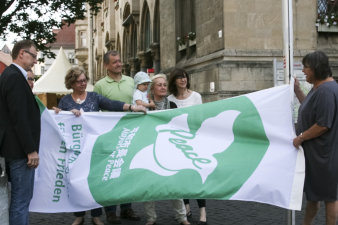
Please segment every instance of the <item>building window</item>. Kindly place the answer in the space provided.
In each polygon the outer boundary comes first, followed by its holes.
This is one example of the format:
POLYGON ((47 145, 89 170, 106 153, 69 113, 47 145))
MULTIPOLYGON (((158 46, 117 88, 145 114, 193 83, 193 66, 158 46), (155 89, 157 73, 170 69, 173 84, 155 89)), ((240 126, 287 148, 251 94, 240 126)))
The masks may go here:
POLYGON ((68 59, 70 63, 70 64, 74 64, 75 60, 74 57, 75 59, 74 54, 75 53, 68 53, 68 59))
POLYGON ((338 0, 318 0, 317 4, 318 8, 318 15, 317 22, 321 24, 324 24, 328 26, 332 26, 332 25, 336 26, 338 22, 338 0))
POLYGON ((177 49, 179 54, 177 59, 178 61, 185 57, 191 57, 196 50, 195 41, 196 36, 195 13, 195 0, 176 0, 175 4, 176 12, 176 35, 177 49))
POLYGON ((145 50, 146 50, 150 48, 151 40, 151 35, 150 18, 150 14, 149 9, 150 8, 146 7, 145 17, 144 32, 145 30, 144 36, 145 34, 144 38, 145 37, 144 41, 145 45, 145 50))
POLYGON ((79 34, 79 39, 80 37, 79 43, 79 47, 87 47, 87 38, 86 31, 80 31, 79 34))
POLYGON ((159 1, 157 1, 156 4, 155 8, 154 25, 154 42, 159 43, 160 43, 160 14, 159 5, 159 1))

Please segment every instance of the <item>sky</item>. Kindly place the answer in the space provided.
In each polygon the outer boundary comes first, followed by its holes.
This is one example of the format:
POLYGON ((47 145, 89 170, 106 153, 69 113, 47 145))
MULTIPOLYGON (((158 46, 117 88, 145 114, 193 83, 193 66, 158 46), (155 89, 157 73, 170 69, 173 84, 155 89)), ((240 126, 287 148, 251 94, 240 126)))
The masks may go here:
MULTIPOLYGON (((8 37, 7 35, 7 40, 5 41, 1 39, 0 40, 0 50, 6 44, 12 44, 14 41, 21 40, 23 39, 19 37, 14 33, 9 33, 8 37)), ((18 1, 16 0, 14 4, 4 13, 4 15, 14 10, 15 6, 16 5, 18 1)), ((37 18, 37 16, 33 11, 34 10, 27 9, 28 12, 31 11, 30 16, 37 18)), ((61 19, 60 15, 57 13, 55 14, 52 15, 52 16, 57 19, 61 19)), ((45 16, 47 17, 43 17, 40 19, 44 20, 49 19, 51 15, 45 16)))
MULTIPOLYGON (((18 36, 14 33, 9 33, 8 37, 7 35, 7 40, 5 41, 1 39, 0 40, 0 50, 4 45, 5 43, 9 44, 14 43, 12 42, 18 38, 18 36)), ((13 11, 17 1, 16 0, 14 4, 12 4, 12 6, 3 14, 5 15, 12 11, 13 11)))

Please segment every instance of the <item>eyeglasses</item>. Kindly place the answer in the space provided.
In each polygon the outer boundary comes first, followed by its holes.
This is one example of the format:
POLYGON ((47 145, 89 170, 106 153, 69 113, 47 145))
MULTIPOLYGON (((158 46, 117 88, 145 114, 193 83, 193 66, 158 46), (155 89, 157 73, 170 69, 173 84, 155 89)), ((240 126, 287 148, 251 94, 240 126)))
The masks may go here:
POLYGON ((35 79, 31 77, 28 77, 27 80, 31 81, 35 81, 35 79))
POLYGON ((83 79, 81 80, 74 81, 78 84, 87 83, 87 79, 83 79))
POLYGON ((31 51, 25 50, 23 51, 25 52, 32 56, 34 58, 32 59, 37 59, 37 55, 30 52, 31 51))

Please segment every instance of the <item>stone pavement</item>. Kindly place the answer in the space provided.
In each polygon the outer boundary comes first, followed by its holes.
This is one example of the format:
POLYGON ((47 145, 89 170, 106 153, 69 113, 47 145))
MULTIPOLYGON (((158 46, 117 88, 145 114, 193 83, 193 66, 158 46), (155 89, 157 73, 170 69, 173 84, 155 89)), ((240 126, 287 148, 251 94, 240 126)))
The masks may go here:
MULTIPOLYGON (((208 224, 211 225, 287 225, 287 210, 274 206, 253 202, 231 201, 211 200, 207 200, 207 206, 208 224)), ((41 213, 30 213, 30 225, 71 225, 74 218, 72 213, 45 214, 41 213)), ((158 217, 157 221, 157 225, 178 225, 178 223, 173 219, 174 217, 170 201, 159 201, 156 205, 157 213, 158 217)), ((141 221, 132 221, 122 220, 122 225, 145 225, 146 221, 144 214, 144 208, 142 203, 133 203, 133 208, 138 215, 142 217, 141 221)), ((197 224, 199 217, 199 213, 196 201, 192 200, 190 202, 193 215, 191 222, 193 224, 197 224)), ((324 210, 324 206, 321 204, 321 209, 314 222, 317 225, 325 225, 324 210)), ((302 211, 296 211, 296 225, 301 225, 304 213, 305 200, 304 202, 302 211)), ((90 213, 87 211, 84 225, 91 225, 90 213)), ((108 224, 105 220, 105 216, 102 214, 101 219, 108 225, 108 224)))

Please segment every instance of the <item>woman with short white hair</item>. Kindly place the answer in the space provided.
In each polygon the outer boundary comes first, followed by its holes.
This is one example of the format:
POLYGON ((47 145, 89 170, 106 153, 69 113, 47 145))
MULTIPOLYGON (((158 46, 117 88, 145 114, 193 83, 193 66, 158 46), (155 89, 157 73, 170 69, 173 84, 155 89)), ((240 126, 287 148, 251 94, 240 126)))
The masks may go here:
MULTIPOLYGON (((168 100, 167 95, 167 80, 165 74, 159 74, 152 77, 152 82, 150 90, 151 91, 151 95, 155 104, 155 110, 164 110, 168 109, 177 108, 176 104, 168 100)), ((182 199, 177 200, 172 200, 173 209, 175 213, 175 218, 179 224, 184 225, 191 225, 187 220, 185 207, 182 199)), ((146 225, 152 225, 156 224, 157 215, 155 209, 155 202, 154 201, 150 202, 146 202, 144 203, 147 220, 146 225)))

